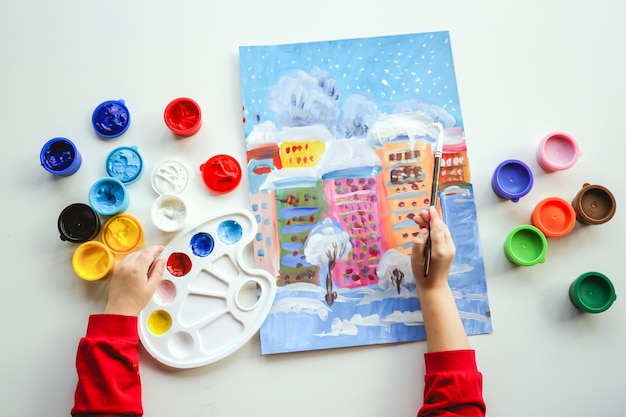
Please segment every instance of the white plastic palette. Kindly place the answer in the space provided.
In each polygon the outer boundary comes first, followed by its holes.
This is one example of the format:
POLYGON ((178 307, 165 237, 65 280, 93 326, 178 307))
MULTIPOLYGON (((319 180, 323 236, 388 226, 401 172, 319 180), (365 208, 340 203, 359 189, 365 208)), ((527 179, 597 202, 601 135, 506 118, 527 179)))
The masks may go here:
POLYGON ((177 368, 191 368, 209 364, 227 356, 242 346, 258 331, 270 309, 276 292, 275 279, 266 271, 248 267, 243 261, 243 251, 256 235, 257 224, 252 214, 244 209, 215 215, 197 226, 180 233, 165 247, 160 256, 166 260, 166 269, 158 288, 148 305, 143 309, 139 317, 139 333, 142 344, 155 359, 169 366, 177 368))

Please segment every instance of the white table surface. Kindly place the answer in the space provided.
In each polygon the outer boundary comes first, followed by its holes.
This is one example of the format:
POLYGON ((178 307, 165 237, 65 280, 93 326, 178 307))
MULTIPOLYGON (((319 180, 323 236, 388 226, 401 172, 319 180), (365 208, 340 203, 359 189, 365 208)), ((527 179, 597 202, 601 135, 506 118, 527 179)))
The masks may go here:
MULTIPOLYGON (((108 282, 84 282, 75 276, 69 263, 75 246, 61 241, 55 224, 59 213, 70 202, 85 202, 89 185, 102 175, 104 157, 115 145, 138 145, 147 163, 147 172, 160 160, 171 156, 186 162, 195 174, 200 164, 216 153, 229 153, 245 161, 238 59, 239 45, 274 44, 445 30, 450 32, 469 153, 494 327, 493 334, 470 337, 484 378, 484 393, 490 416, 623 416, 626 339, 623 258, 625 223, 621 204, 626 193, 623 177, 626 128, 622 120, 626 90, 625 25, 626 5, 613 1, 415 1, 403 0, 348 2, 322 0, 308 3, 284 0, 215 2, 203 1, 0 1, 0 113, 3 146, 2 263, 5 269, 0 282, 2 330, 0 413, 9 416, 69 416, 76 380, 74 364, 77 343, 84 332, 89 314, 103 311, 108 282), (540 199, 554 194, 570 200, 585 181, 611 188, 619 204, 616 216, 608 224, 577 228, 565 238, 550 241, 547 262, 530 268, 515 268, 504 256, 502 246, 509 229, 529 221, 532 208, 540 199), (567 289, 574 277, 593 269, 611 277, 619 298, 610 310, 599 315, 578 314, 568 300, 567 289), (517 204, 499 200, 489 186, 493 168, 507 157, 525 160, 537 174, 534 190, 517 204), (566 171, 548 174, 540 170, 533 155, 540 139, 554 129, 572 133, 584 151, 577 165, 566 171), (39 166, 38 153, 43 143, 53 136, 65 136, 76 141, 84 157, 82 169, 70 178, 54 179, 39 166), (161 115, 167 102, 180 95, 195 98, 204 110, 203 127, 197 135, 177 142, 165 128, 161 115), (90 122, 91 112, 100 101, 121 98, 133 109, 130 129, 115 143, 96 139, 90 122)), ((258 335, 234 354, 210 366, 180 371, 166 370, 141 351, 145 416, 182 416, 220 417, 265 416, 414 416, 422 402, 425 342, 261 356, 258 335)), ((197 177, 185 192, 193 220, 229 207, 247 207, 247 179, 236 191, 219 197, 209 194, 197 177)), ((144 222, 146 245, 164 243, 172 237, 159 231, 150 223, 149 210, 155 195, 146 176, 134 185, 129 212, 144 222)))

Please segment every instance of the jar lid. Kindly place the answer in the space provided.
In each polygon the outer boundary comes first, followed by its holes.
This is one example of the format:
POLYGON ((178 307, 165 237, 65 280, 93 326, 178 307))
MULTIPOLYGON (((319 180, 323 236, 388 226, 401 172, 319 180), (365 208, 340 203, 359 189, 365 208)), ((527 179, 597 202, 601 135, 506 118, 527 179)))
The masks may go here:
POLYGON ((137 181, 143 172, 143 160, 138 151, 136 146, 123 146, 117 148, 110 152, 106 160, 105 168, 108 176, 116 178, 127 185, 137 181))
POLYGON ((189 172, 186 166, 180 162, 173 160, 167 160, 162 162, 153 169, 151 177, 151 181, 152 187, 157 194, 162 195, 180 194, 185 190, 189 182, 189 172))
POLYGON ((111 100, 105 101, 97 106, 92 115, 92 125, 97 134, 106 139, 110 139, 115 138, 121 135, 128 129, 130 122, 130 114, 125 104, 124 100, 111 100))

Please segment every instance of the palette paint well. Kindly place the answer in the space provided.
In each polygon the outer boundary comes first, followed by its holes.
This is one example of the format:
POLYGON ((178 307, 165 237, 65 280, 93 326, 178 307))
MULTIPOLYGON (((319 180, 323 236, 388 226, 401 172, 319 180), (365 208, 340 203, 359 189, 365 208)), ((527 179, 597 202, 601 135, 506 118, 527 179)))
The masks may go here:
POLYGON ((243 250, 251 243, 257 232, 257 223, 252 214, 244 209, 218 214, 181 233, 166 246, 160 255, 166 262, 165 272, 157 290, 139 317, 139 334, 143 345, 154 358, 166 365, 177 368, 192 368, 206 365, 228 356, 246 343, 259 329, 270 310, 276 291, 275 279, 267 271, 248 267, 243 260, 243 250))

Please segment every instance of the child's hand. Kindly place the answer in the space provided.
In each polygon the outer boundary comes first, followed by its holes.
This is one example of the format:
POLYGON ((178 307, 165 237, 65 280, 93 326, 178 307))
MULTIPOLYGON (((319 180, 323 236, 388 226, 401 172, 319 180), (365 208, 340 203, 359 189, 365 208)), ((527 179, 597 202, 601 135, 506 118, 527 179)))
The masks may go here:
POLYGON ((153 246, 135 252, 128 255, 116 265, 110 280, 108 301, 104 313, 137 316, 147 304, 154 293, 163 275, 165 263, 164 259, 155 260, 159 254, 163 250, 163 246, 153 246))
POLYGON ((428 211, 421 212, 413 218, 415 222, 421 229, 418 235, 413 242, 411 258, 412 268, 416 283, 418 292, 422 289, 440 287, 447 284, 447 279, 455 254, 456 249, 447 226, 442 220, 437 210, 433 207, 429 207, 428 211), (428 224, 430 220, 431 250, 431 257, 428 277, 424 277, 424 259, 426 243, 428 238, 428 224))

